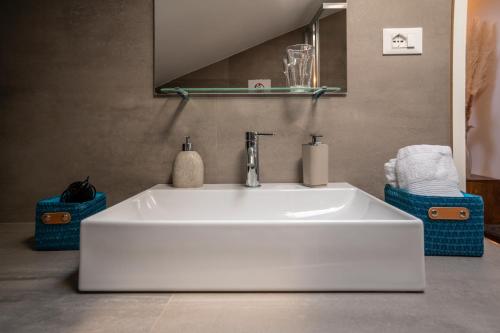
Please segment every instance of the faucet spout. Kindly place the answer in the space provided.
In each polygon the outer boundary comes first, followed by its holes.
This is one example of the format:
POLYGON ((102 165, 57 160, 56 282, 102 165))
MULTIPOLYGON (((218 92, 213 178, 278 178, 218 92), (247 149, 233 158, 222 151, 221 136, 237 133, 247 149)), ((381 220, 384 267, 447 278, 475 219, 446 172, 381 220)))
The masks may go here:
POLYGON ((253 147, 251 147, 247 149, 247 167, 255 169, 256 165, 256 161, 255 150, 253 147))
POLYGON ((259 162, 258 137, 262 135, 274 135, 274 133, 266 133, 250 132, 246 132, 246 151, 247 155, 246 176, 246 181, 245 183, 247 187, 260 187, 259 176, 259 162))
POLYGON ((256 151, 254 147, 249 147, 247 150, 247 169, 246 186, 249 187, 258 187, 260 186, 258 178, 258 170, 256 160, 257 160, 256 155, 256 151))

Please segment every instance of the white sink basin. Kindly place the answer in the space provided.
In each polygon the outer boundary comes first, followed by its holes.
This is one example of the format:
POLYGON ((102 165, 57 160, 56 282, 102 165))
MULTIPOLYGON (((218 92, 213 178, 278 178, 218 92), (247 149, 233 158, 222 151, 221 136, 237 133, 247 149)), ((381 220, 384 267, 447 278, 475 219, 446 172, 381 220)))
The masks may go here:
POLYGON ((425 279, 422 221, 397 209, 346 183, 331 183, 327 187, 311 189, 297 184, 267 184, 253 190, 239 185, 206 185, 200 189, 176 189, 166 185, 158 185, 84 220, 81 226, 81 247, 79 289, 83 291, 424 291, 425 279))

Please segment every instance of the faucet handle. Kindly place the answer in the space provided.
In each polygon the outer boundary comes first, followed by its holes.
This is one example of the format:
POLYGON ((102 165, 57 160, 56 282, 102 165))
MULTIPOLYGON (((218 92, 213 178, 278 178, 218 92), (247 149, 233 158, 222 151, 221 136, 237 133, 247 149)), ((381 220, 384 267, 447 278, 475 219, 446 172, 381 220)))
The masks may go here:
POLYGON ((259 135, 260 136, 273 136, 276 134, 274 133, 261 133, 253 131, 250 131, 246 132, 246 140, 249 141, 256 141, 259 135))

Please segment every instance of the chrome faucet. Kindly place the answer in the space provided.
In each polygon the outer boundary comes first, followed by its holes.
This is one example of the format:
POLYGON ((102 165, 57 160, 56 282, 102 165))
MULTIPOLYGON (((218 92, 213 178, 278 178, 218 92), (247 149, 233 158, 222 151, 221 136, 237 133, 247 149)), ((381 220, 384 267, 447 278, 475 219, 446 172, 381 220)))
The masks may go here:
POLYGON ((260 187, 259 176, 259 151, 258 138, 263 135, 270 136, 276 135, 273 133, 266 133, 250 132, 246 132, 246 153, 247 157, 246 174, 246 187, 260 187))

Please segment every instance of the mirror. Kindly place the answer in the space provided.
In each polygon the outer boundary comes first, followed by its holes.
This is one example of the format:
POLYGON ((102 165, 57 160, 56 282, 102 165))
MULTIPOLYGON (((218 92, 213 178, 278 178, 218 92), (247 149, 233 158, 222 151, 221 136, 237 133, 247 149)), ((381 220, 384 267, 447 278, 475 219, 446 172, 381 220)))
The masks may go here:
POLYGON ((316 0, 279 0, 275 1, 261 0, 246 1, 234 0, 211 0, 209 4, 197 1, 155 0, 155 55, 154 82, 155 92, 158 96, 176 94, 186 97, 190 95, 231 94, 284 94, 300 95, 345 94, 347 90, 346 3, 326 3, 316 0))

